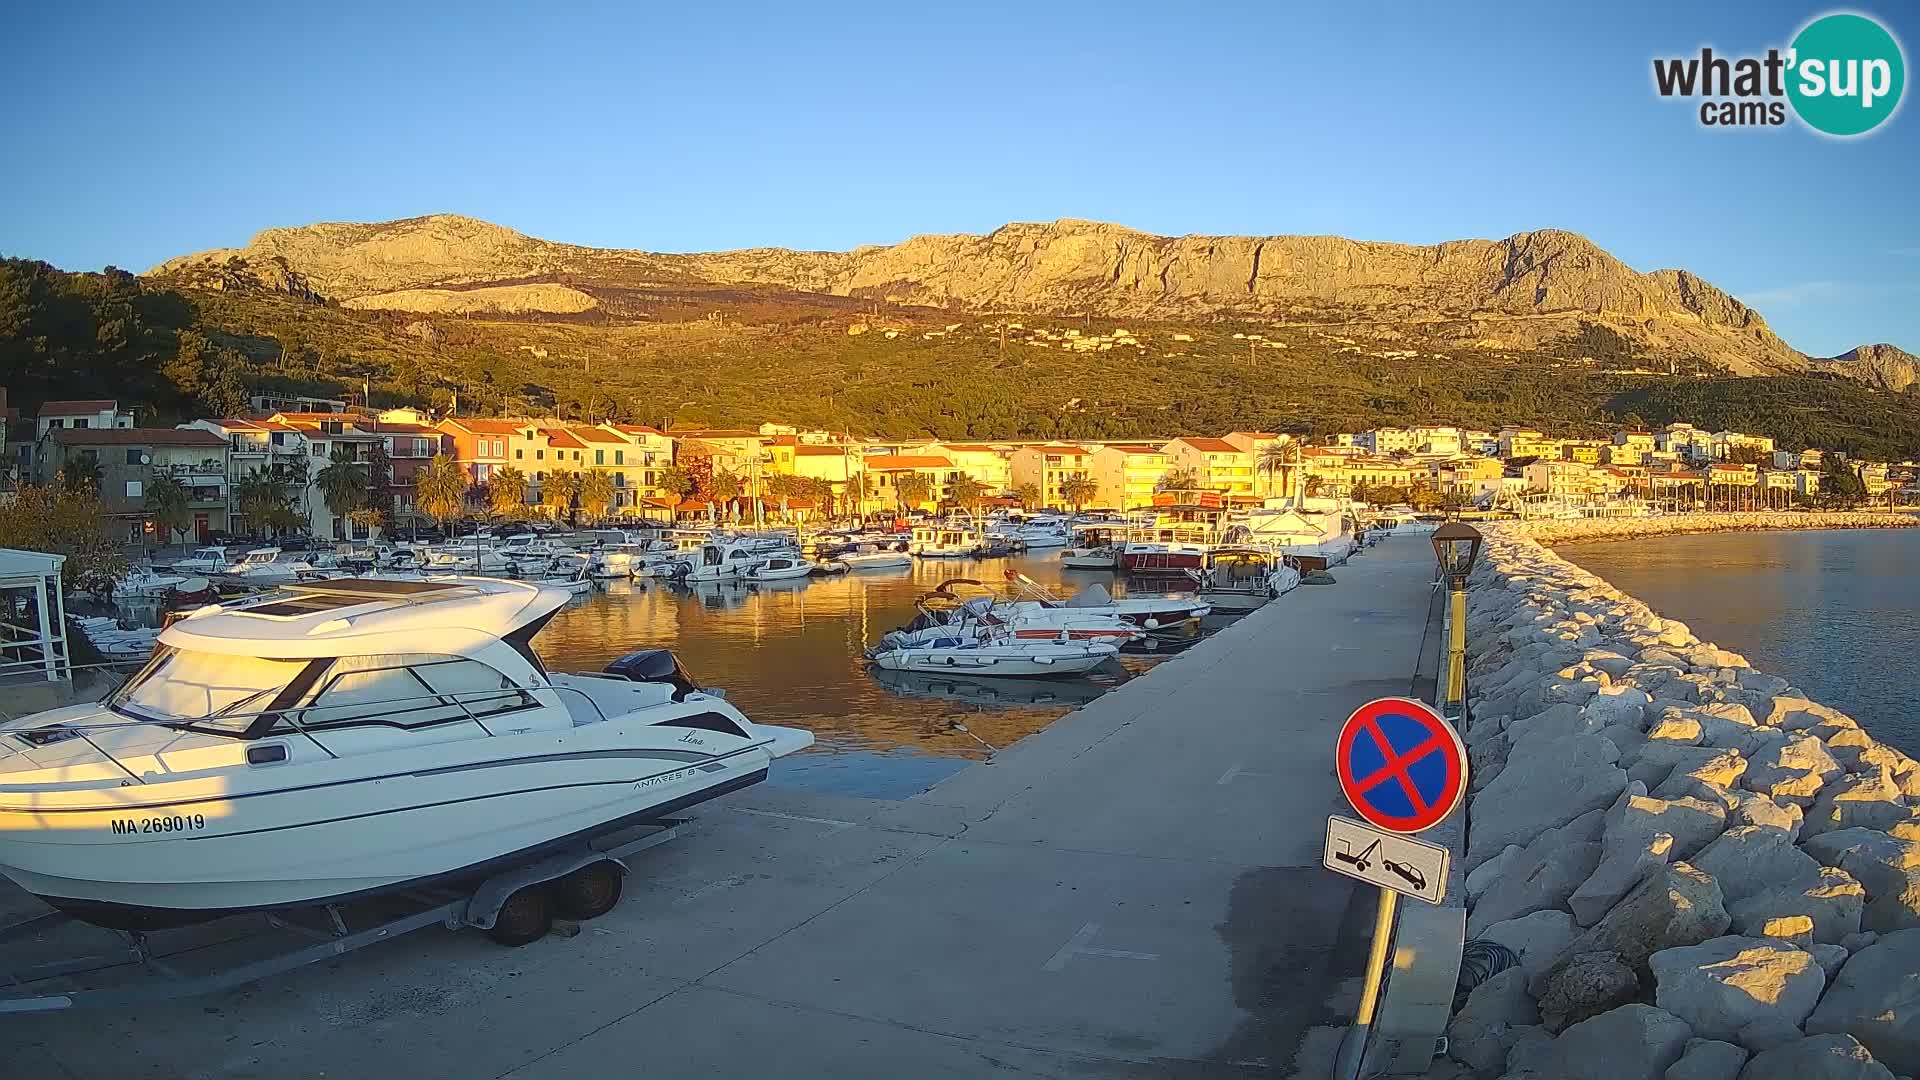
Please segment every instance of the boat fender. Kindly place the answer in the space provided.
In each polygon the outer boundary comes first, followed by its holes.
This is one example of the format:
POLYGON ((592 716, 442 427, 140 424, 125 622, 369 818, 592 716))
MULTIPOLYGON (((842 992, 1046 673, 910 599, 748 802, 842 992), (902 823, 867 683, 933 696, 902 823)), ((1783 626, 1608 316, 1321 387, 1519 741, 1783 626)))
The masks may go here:
POLYGON ((1144 626, 1148 629, 1158 629, 1161 625, 1157 618, 1150 617, 1144 620, 1144 626))
POLYGON ((1034 657, 1035 663, 1045 666, 1051 665, 1054 662, 1052 657, 1034 657))

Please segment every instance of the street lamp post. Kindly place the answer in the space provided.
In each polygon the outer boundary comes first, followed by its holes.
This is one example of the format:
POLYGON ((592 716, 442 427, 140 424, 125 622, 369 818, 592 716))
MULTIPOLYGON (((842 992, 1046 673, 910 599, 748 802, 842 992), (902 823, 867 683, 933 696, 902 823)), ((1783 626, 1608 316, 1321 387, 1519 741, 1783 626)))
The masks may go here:
POLYGON ((1457 521, 1444 524, 1431 535, 1442 583, 1448 594, 1444 636, 1446 655, 1437 696, 1442 715, 1459 726, 1465 721, 1465 692, 1467 600, 1466 596, 1467 578, 1482 545, 1482 535, 1470 526, 1457 521))

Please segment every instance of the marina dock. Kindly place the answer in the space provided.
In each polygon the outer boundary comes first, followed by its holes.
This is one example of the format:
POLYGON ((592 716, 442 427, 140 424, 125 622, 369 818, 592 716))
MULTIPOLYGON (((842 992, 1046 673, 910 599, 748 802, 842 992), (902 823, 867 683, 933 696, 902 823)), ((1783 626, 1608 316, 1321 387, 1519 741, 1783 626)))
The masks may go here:
MULTIPOLYGON (((43 1078, 238 1077, 500 1078, 761 1076, 932 1077, 1006 1073, 1050 1077, 1291 1075, 1296 1060, 1323 1062, 1348 1014, 1372 913, 1371 896, 1318 866, 1325 817, 1343 806, 1331 768, 1334 732, 1350 710, 1373 697, 1408 694, 1422 655, 1434 558, 1423 536, 1396 536, 1335 571, 1338 585, 1300 588, 1016 745, 908 800, 857 799, 782 788, 775 781, 697 808, 680 838, 636 857, 623 901, 611 913, 523 949, 505 949, 478 935, 428 931, 223 995, 138 1008, 0 1018, 0 1075, 43 1078)), ((9 887, 0 905, 9 914, 32 903, 9 887)))

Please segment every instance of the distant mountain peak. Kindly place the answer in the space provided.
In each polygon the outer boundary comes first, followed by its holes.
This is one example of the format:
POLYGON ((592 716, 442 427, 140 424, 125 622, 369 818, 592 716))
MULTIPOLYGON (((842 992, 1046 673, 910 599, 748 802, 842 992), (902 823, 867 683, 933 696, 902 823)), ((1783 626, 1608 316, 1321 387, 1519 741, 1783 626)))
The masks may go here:
MULTIPOLYGON (((246 248, 206 252, 167 261, 152 272, 192 279, 215 268, 228 277, 248 271, 269 287, 291 279, 318 295, 377 309, 386 295, 547 280, 586 290, 688 281, 743 287, 760 286, 903 304, 964 309, 1145 318, 1239 318, 1325 322, 1362 319, 1385 327, 1453 323, 1468 344, 1509 343, 1522 348, 1568 337, 1583 319, 1603 323, 1655 353, 1705 357, 1738 374, 1804 370, 1809 361, 1774 335, 1758 312, 1684 269, 1636 272, 1582 234, 1546 227, 1495 240, 1465 239, 1426 246, 1355 240, 1334 236, 1162 236, 1111 223, 1072 218, 1004 225, 986 234, 929 234, 844 252, 810 252, 773 248, 682 255, 593 248, 549 242, 465 214, 439 213, 379 223, 331 223, 262 230, 246 248)), ((1849 366, 1836 357, 1834 370, 1866 370, 1871 360, 1849 366)))

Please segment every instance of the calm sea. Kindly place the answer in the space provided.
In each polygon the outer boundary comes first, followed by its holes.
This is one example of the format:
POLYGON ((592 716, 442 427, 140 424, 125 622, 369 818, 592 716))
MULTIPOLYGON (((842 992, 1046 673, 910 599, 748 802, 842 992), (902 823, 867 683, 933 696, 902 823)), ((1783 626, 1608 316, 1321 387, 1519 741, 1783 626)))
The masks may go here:
POLYGON ((1877 737, 1913 755, 1920 752, 1920 529, 1699 534, 1640 541, 1559 545, 1556 551, 1641 599, 1663 615, 1685 621, 1699 637, 1746 655, 1756 668, 1788 679, 1811 697, 1850 714, 1877 737))
POLYGON ((1095 583, 1124 595, 1123 577, 1060 569, 1055 550, 1010 559, 918 561, 911 567, 788 581, 675 586, 653 581, 617 582, 577 599, 536 636, 535 647, 552 669, 597 671, 613 658, 639 648, 669 647, 700 683, 726 689, 730 700, 752 720, 807 728, 816 734, 816 749, 778 762, 770 781, 874 797, 910 795, 1043 727, 1180 648, 1177 644, 1149 653, 1129 652, 1084 679, 1028 679, 949 677, 868 671, 862 648, 914 617, 914 599, 949 578, 972 578, 997 587, 1009 568, 1068 594, 1095 583))

